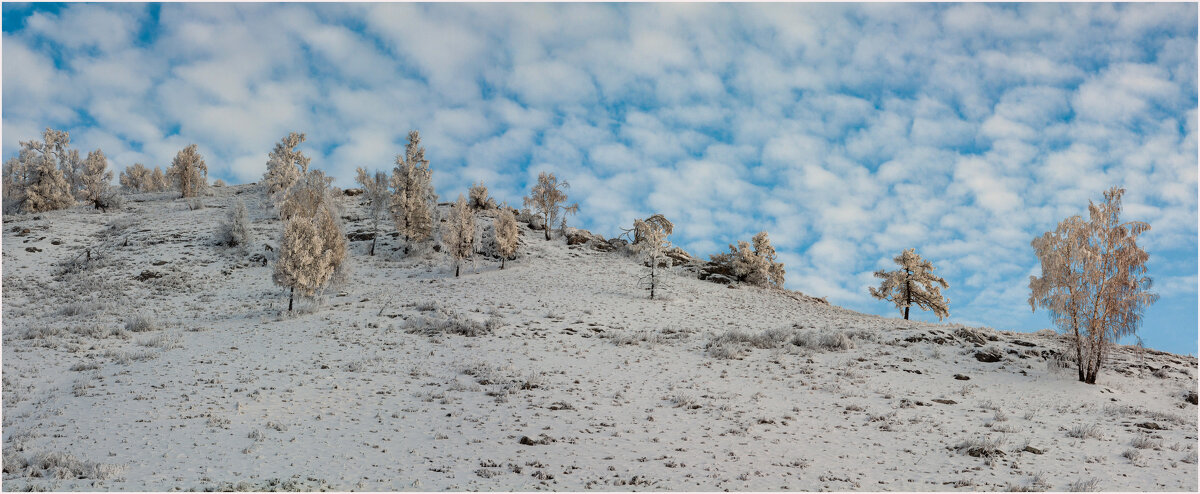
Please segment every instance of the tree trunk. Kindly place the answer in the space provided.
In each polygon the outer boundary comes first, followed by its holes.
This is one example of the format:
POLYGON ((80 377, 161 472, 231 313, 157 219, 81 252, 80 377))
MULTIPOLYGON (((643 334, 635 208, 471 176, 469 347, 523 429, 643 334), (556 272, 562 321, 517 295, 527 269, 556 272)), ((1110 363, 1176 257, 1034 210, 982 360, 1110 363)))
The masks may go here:
POLYGON ((550 230, 548 224, 548 216, 544 221, 545 236, 545 240, 549 241, 551 239, 550 234, 550 230))
POLYGON ((909 313, 911 306, 912 301, 911 292, 911 281, 906 280, 905 292, 906 298, 905 304, 904 319, 909 321, 909 313))
POLYGON ((460 264, 461 263, 457 262, 455 264, 456 269, 455 273, 455 277, 459 277, 460 271, 460 264))
POLYGON ((503 270, 505 266, 505 262, 506 258, 502 256, 501 258, 502 262, 500 269, 503 270))
POLYGON ((290 312, 293 310, 294 292, 294 287, 291 287, 290 291, 289 300, 289 307, 288 311, 290 312))

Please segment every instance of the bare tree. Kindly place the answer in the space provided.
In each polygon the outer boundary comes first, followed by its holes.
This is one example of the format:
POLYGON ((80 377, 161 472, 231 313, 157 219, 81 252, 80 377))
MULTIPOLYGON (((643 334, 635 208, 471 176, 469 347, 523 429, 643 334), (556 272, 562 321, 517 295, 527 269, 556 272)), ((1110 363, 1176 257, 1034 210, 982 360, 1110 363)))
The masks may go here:
POLYGON ((207 167, 203 158, 198 151, 198 146, 193 143, 178 152, 172 162, 172 166, 165 172, 171 181, 180 192, 182 197, 193 197, 198 196, 204 191, 207 181, 207 167))
POLYGON ((107 160, 102 150, 98 149, 89 153, 83 164, 83 170, 80 178, 82 186, 81 199, 92 204, 96 209, 100 209, 107 204, 110 196, 109 189, 113 174, 108 168, 107 160))
POLYGON ((428 161, 424 156, 424 149, 420 144, 419 132, 415 130, 409 132, 409 141, 406 146, 405 155, 396 157, 396 164, 391 178, 392 196, 391 211, 397 230, 406 240, 406 254, 411 243, 428 240, 432 234, 434 209, 436 205, 437 197, 432 185, 432 174, 428 161))
POLYGON ((670 267, 672 259, 664 255, 670 245, 668 238, 671 228, 663 228, 671 223, 667 222, 665 226, 662 222, 648 223, 639 219, 634 222, 634 230, 642 233, 642 241, 638 245, 648 268, 648 273, 640 281, 641 286, 649 292, 650 299, 655 299, 656 292, 661 290, 662 282, 662 272, 659 265, 665 262, 666 267, 670 267))
POLYGON ((337 219, 336 209, 329 185, 333 179, 325 177, 320 170, 312 170, 289 190, 280 209, 284 222, 284 235, 280 245, 279 257, 275 265, 273 279, 276 284, 289 288, 289 312, 293 309, 294 298, 297 291, 303 296, 311 296, 334 280, 345 264, 347 244, 343 231, 337 219))
POLYGON ((269 197, 286 191, 293 185, 307 174, 310 158, 295 148, 305 140, 306 136, 302 133, 291 132, 280 141, 269 154, 268 169, 264 176, 263 181, 269 197))
POLYGON ((1104 193, 1104 202, 1099 204, 1089 202, 1087 222, 1077 215, 1062 220, 1054 232, 1047 232, 1031 243, 1041 263, 1042 277, 1030 276, 1030 305, 1032 310, 1041 307, 1048 310, 1055 324, 1070 336, 1073 342, 1079 381, 1094 385, 1110 346, 1124 336, 1135 335, 1144 313, 1145 308, 1157 301, 1158 295, 1150 291, 1153 282, 1146 274, 1147 252, 1137 244, 1137 238, 1151 228, 1148 223, 1137 221, 1121 223, 1119 217, 1124 188, 1113 187, 1104 193))
POLYGON ((442 236, 442 241, 455 262, 455 276, 459 277, 461 261, 471 256, 474 250, 475 231, 474 216, 464 196, 460 194, 457 201, 452 205, 450 216, 442 236))
POLYGON ((562 206, 568 198, 565 192, 569 187, 569 183, 565 181, 559 182, 553 173, 543 172, 539 174, 538 181, 532 188, 530 196, 524 198, 524 206, 532 208, 543 216, 543 225, 545 232, 545 240, 551 240, 550 227, 559 217, 561 209, 562 214, 575 214, 578 210, 578 203, 567 206, 562 206))
POLYGON ((500 255, 502 262, 500 269, 504 269, 506 259, 510 257, 515 253, 518 246, 518 229, 515 216, 509 208, 502 207, 499 214, 493 221, 494 237, 496 252, 500 255))
POLYGON ((369 255, 374 256, 379 230, 379 221, 388 210, 390 203, 391 193, 388 187, 389 180, 386 173, 378 171, 372 177, 365 168, 358 167, 357 172, 356 182, 364 188, 364 198, 367 204, 367 208, 372 227, 372 241, 369 251, 369 255))
POLYGON ((948 301, 941 293, 941 289, 950 286, 944 279, 933 274, 935 268, 930 261, 924 260, 916 253, 914 247, 905 250, 893 260, 902 268, 894 271, 877 270, 873 275, 883 280, 878 288, 869 288, 870 295, 878 299, 892 301, 903 314, 905 321, 909 319, 910 308, 914 304, 925 310, 933 311, 939 320, 949 316, 948 301))

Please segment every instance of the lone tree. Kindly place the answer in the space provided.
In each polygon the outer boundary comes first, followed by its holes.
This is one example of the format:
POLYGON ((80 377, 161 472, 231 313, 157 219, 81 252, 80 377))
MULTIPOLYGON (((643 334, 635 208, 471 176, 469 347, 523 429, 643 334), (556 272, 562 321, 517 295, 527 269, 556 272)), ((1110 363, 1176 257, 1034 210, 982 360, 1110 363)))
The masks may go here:
POLYGON ((432 186, 432 173, 429 167, 429 161, 424 158, 424 149, 420 144, 419 132, 415 130, 409 132, 409 141, 403 156, 398 155, 391 179, 392 194, 391 213, 398 232, 406 239, 405 252, 409 251, 409 243, 428 240, 432 236, 434 208, 437 200, 437 196, 432 186))
POLYGON ((660 263, 665 263, 665 267, 670 267, 672 259, 664 255, 671 244, 667 238, 673 230, 673 225, 660 215, 654 215, 651 219, 657 218, 661 220, 651 223, 638 219, 634 223, 634 231, 640 233, 641 241, 634 244, 639 247, 649 272, 640 280, 640 285, 649 292, 650 300, 654 299, 662 284, 662 272, 660 268, 660 263))
POLYGON ((303 296, 312 296, 330 283, 342 268, 346 257, 347 243, 336 213, 329 187, 332 179, 326 178, 320 170, 312 170, 288 191, 280 211, 284 222, 284 231, 272 279, 276 284, 289 288, 289 312, 293 309, 294 298, 297 291, 303 296))
POLYGON ((944 279, 933 274, 935 267, 928 261, 923 259, 916 253, 914 248, 908 248, 893 260, 902 268, 894 271, 877 270, 873 275, 883 280, 878 288, 869 288, 870 294, 879 300, 891 300, 903 314, 905 321, 909 319, 910 308, 914 303, 924 310, 933 311, 939 320, 949 316, 948 301, 941 293, 941 289, 950 286, 944 279))
POLYGON ((1104 202, 1100 204, 1089 202, 1089 220, 1074 215, 1060 222, 1055 231, 1046 233, 1030 242, 1041 263, 1042 277, 1030 276, 1031 295, 1028 301, 1032 310, 1042 307, 1050 312, 1053 322, 1072 338, 1079 381, 1090 384, 1095 383, 1106 354, 1112 344, 1124 336, 1135 335, 1146 308, 1157 300, 1157 294, 1151 292, 1152 280, 1146 274, 1147 252, 1137 244, 1137 237, 1150 229, 1150 224, 1141 221, 1120 222, 1119 216, 1124 188, 1114 187, 1104 193, 1104 202))
POLYGON ((109 198, 110 183, 113 178, 113 172, 107 169, 107 160, 102 150, 98 149, 88 153, 87 157, 83 162, 83 168, 81 178, 82 189, 80 199, 92 204, 97 209, 105 209, 109 198))
POLYGON ((372 235, 372 241, 369 251, 369 255, 374 256, 377 241, 380 220, 388 210, 391 197, 386 173, 378 171, 372 177, 364 168, 358 167, 356 182, 362 186, 364 191, 363 195, 367 205, 368 214, 371 221, 372 235))
POLYGON ((171 166, 166 173, 174 185, 181 193, 182 197, 194 197, 200 195, 206 186, 207 174, 207 167, 203 158, 199 153, 197 144, 192 144, 179 151, 173 160, 171 166))
POLYGON ((446 224, 445 230, 442 236, 442 240, 455 262, 455 276, 459 277, 461 261, 471 256, 474 250, 475 228, 473 214, 464 196, 460 194, 456 202, 451 208, 450 217, 446 224))
POLYGON ((269 154, 268 169, 263 179, 269 197, 286 191, 307 174, 310 158, 306 156, 295 148, 306 139, 305 134, 301 133, 291 132, 279 142, 269 154))
POLYGON ((220 223, 215 237, 218 245, 233 247, 238 247, 243 254, 247 252, 248 246, 254 242, 250 228, 247 208, 242 200, 238 200, 230 210, 225 221, 220 223))
POLYGON ((495 202, 489 195, 487 188, 482 181, 472 185, 469 189, 469 205, 474 210, 480 210, 493 209, 497 207, 495 202))
POLYGON ((495 233, 494 239, 496 252, 500 255, 502 263, 500 269, 504 269, 505 265, 505 260, 510 257, 515 253, 518 246, 518 228, 515 217, 509 208, 503 207, 498 215, 493 221, 493 229, 495 233))
POLYGON ((575 214, 578 210, 578 203, 567 206, 562 205, 568 198, 565 192, 569 187, 569 183, 565 181, 559 182, 553 173, 543 172, 539 173, 538 181, 532 188, 530 196, 524 198, 524 206, 532 208, 543 216, 543 224, 546 241, 551 240, 550 227, 559 216, 561 210, 563 214, 575 214))
POLYGON ((5 162, 3 169, 3 185, 6 208, 10 205, 24 212, 40 212, 65 208, 74 204, 74 195, 60 165, 67 162, 69 153, 66 147, 69 143, 69 133, 46 128, 42 140, 21 141, 19 155, 5 162))

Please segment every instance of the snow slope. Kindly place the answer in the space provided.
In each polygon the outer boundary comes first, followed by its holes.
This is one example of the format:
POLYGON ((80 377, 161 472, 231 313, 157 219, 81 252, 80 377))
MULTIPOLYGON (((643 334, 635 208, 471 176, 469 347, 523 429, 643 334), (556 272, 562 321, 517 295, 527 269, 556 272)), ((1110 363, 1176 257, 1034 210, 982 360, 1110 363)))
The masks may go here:
MULTIPOLYGON (((680 275, 671 276, 666 299, 651 301, 637 286, 641 266, 631 256, 543 238, 522 225, 520 258, 499 271, 497 262, 482 258, 459 279, 439 252, 402 257, 396 238, 383 235, 375 257, 365 256, 369 241, 352 242, 352 280, 288 315, 285 290, 273 285, 264 242, 277 247, 280 229, 255 186, 218 187, 197 211, 168 194, 137 194, 121 211, 102 213, 85 208, 3 218, 3 488, 72 490, 311 489, 358 490, 1068 490, 1197 491, 1197 410, 1183 396, 1196 389, 1197 359, 1122 346, 1094 386, 1078 383, 1053 354, 1063 348, 1060 337, 904 321, 862 314, 772 290, 719 285, 680 275), (212 245, 217 225, 237 199, 247 201, 257 239, 249 254, 212 245), (86 266, 67 269, 66 261, 87 258, 86 266)), ((348 233, 366 229, 357 198, 344 197, 348 233)))

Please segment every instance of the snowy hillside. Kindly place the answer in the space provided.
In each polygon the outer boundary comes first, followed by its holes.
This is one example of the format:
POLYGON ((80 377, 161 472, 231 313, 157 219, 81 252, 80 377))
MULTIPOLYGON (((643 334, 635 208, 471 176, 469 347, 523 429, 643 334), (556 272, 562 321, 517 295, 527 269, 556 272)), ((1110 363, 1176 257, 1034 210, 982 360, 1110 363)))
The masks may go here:
MULTIPOLYGON (((458 278, 442 252, 403 257, 394 237, 383 234, 374 257, 366 256, 369 239, 351 242, 351 280, 288 315, 286 292, 272 283, 267 244, 277 247, 281 228, 255 186, 216 187, 199 210, 170 194, 133 195, 122 211, 103 213, 85 207, 3 218, 3 488, 71 490, 726 490, 1197 490, 1197 359, 1122 346, 1093 385, 1081 384, 1056 356, 1065 346, 1053 333, 1019 334, 867 316, 784 291, 722 285, 679 274, 670 276, 665 299, 651 301, 637 286, 643 267, 623 253, 547 240, 522 224, 518 258, 505 266, 481 257, 458 278), (238 198, 249 207, 256 243, 247 255, 213 244, 213 233, 238 198)), ((357 197, 342 197, 347 233, 359 239, 368 227, 357 197)), ((479 230, 492 222, 480 215, 479 230)))

